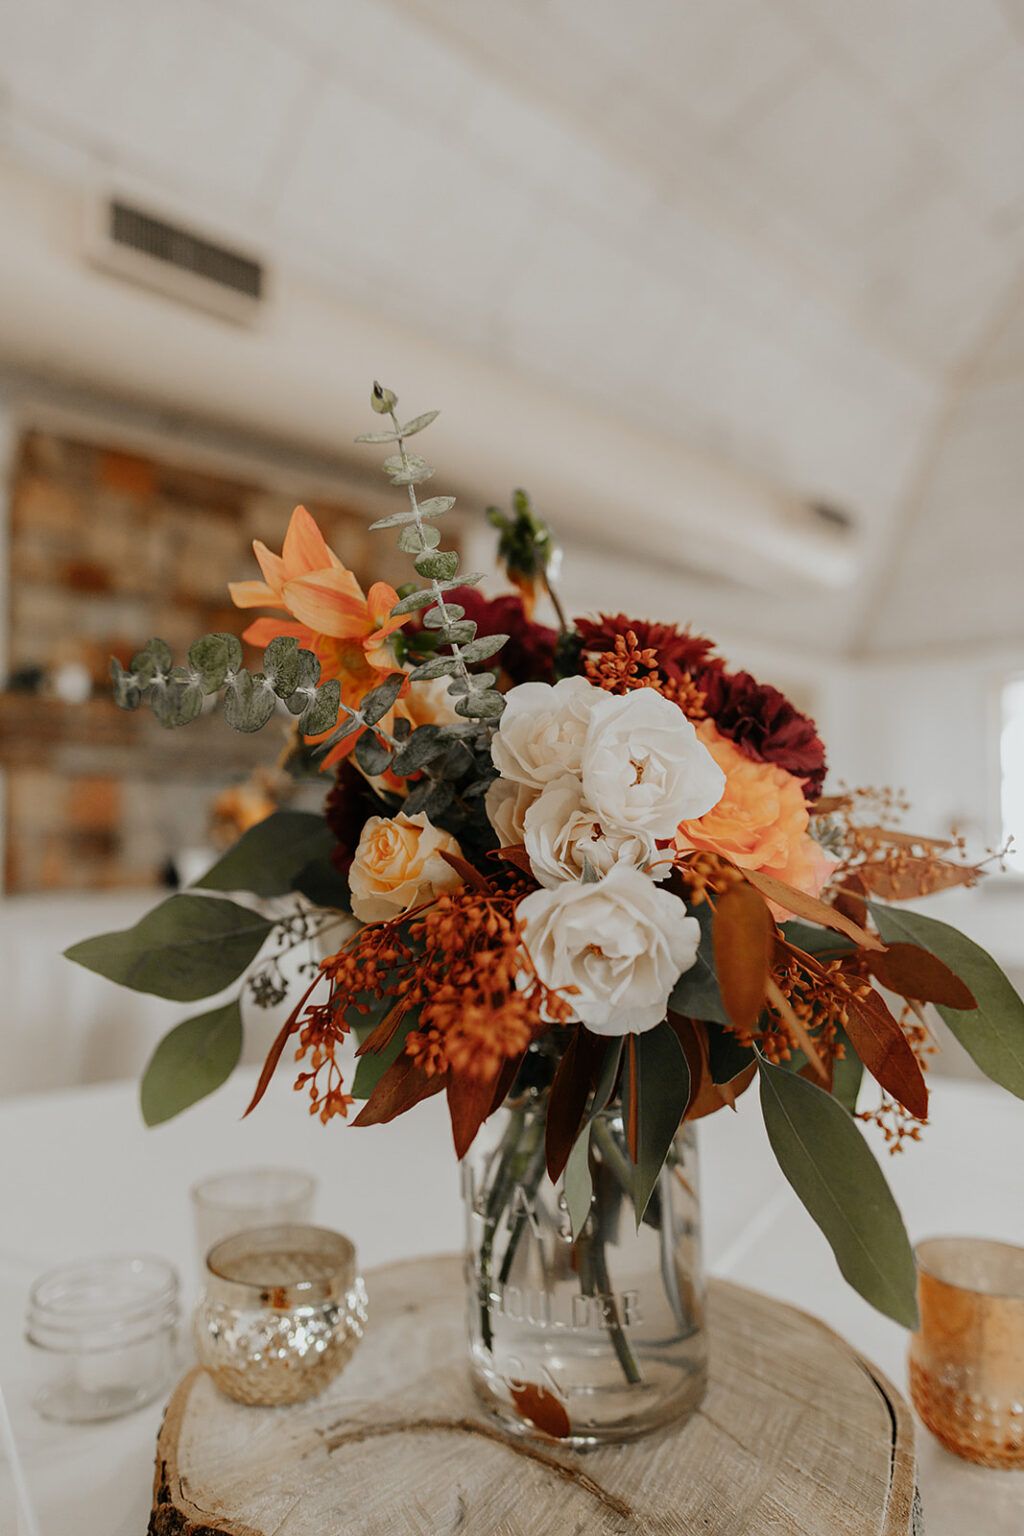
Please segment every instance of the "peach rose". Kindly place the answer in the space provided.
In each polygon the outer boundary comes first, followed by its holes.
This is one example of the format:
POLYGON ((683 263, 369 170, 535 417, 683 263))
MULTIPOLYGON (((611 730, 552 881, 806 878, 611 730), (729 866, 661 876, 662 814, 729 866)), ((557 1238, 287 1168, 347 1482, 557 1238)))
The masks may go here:
POLYGON ((808 832, 809 816, 800 780, 777 765, 749 759, 708 720, 698 727, 699 736, 726 776, 724 793, 716 805, 701 817, 682 822, 675 837, 676 848, 707 850, 726 857, 741 868, 762 871, 809 895, 817 897, 834 864, 808 832))
POLYGON ((424 812, 409 816, 403 812, 391 817, 371 816, 364 825, 349 875, 353 914, 365 923, 393 918, 443 891, 461 885, 460 877, 441 856, 442 852, 461 855, 460 846, 454 837, 432 825, 424 812))

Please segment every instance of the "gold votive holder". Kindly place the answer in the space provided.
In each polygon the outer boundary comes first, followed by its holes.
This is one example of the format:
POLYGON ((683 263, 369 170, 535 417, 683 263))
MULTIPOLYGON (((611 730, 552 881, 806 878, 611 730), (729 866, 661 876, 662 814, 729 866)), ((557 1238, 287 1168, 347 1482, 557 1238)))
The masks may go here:
POLYGON ((920 1419, 948 1450, 970 1461, 995 1468, 1024 1468, 1024 1248, 991 1240, 949 1237, 928 1239, 916 1246, 920 1328, 911 1338, 908 1358, 911 1394, 920 1419))
POLYGON ((303 1401, 321 1392, 343 1369, 364 1331, 367 1315, 366 1287, 357 1272, 355 1248, 347 1237, 319 1226, 281 1225, 237 1233, 214 1246, 207 1255, 205 1291, 196 1309, 194 1327, 198 1357, 222 1392, 241 1403, 271 1406, 303 1401))

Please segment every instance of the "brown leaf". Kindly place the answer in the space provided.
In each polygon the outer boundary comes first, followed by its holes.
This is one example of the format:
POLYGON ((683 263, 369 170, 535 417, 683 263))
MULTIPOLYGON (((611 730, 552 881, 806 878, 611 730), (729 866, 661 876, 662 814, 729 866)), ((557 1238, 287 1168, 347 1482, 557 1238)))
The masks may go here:
POLYGON ((866 925, 868 909, 862 884, 858 879, 849 879, 836 893, 834 903, 835 909, 862 928, 866 925))
POLYGON ((825 816, 834 814, 839 811, 850 807, 852 803, 852 796, 839 794, 830 796, 822 796, 811 806, 811 814, 815 816, 825 816))
POLYGON ((884 946, 879 938, 851 920, 832 906, 795 889, 765 872, 742 869, 740 873, 768 900, 774 902, 788 912, 814 923, 842 932, 863 948, 881 950, 884 946))
POLYGON ((447 1097, 456 1155, 461 1160, 472 1144, 482 1123, 488 1117, 495 1094, 495 1087, 501 1069, 481 1079, 467 1074, 448 1073, 447 1097))
POLYGON ((809 1081, 819 1084, 831 1093, 833 1084, 833 1063, 830 1059, 823 1064, 825 1076, 821 1078, 816 1070, 809 1062, 804 1064, 799 1070, 799 1075, 809 1081))
POLYGON ((812 1068, 819 1082, 825 1083, 828 1075, 815 1045, 802 1022, 774 979, 769 977, 767 985, 768 996, 773 1005, 785 1020, 812 1068))
POLYGON ((484 876, 467 860, 461 856, 445 850, 439 850, 442 858, 461 877, 465 884, 485 894, 491 894, 493 888, 484 876))
POLYGON ((358 1057, 368 1053, 377 1053, 385 1049, 390 1043, 410 1005, 403 999, 398 999, 384 1017, 365 1039, 358 1046, 354 1055, 358 1057))
MULTIPOLYGON (((757 1070, 755 1061, 727 1082, 715 1085, 724 1105, 734 1109, 736 1099, 742 1095, 754 1080, 757 1070)), ((704 1114, 713 1113, 713 1106, 708 1109, 691 1114, 689 1118, 702 1118, 704 1114)))
POLYGON ((872 894, 890 901, 910 900, 934 892, 959 886, 971 886, 977 882, 978 872, 974 867, 935 858, 907 857, 894 869, 883 863, 875 864, 867 863, 857 867, 860 878, 872 894))
POLYGON ((847 1010, 846 1032, 859 1058, 881 1087, 918 1119, 926 1121, 928 1112, 928 1091, 918 1062, 902 1029, 879 995, 872 990, 864 997, 851 997, 847 1010))
POLYGON ((247 1117, 259 1104, 269 1085, 290 1037, 297 1030, 300 1013, 317 985, 322 978, 319 971, 286 1020, 272 1043, 262 1069, 252 1097, 242 1117, 247 1117))
POLYGON ((564 1170, 581 1125, 594 1075, 594 1064, 603 1057, 605 1043, 579 1025, 575 1030, 556 1070, 549 1095, 545 1137, 545 1154, 549 1177, 554 1184, 564 1170))
POLYGON ((741 1030, 749 1031, 755 1029, 764 1006, 767 981, 774 950, 775 925, 763 897, 747 881, 728 887, 717 901, 712 931, 715 966, 722 998, 732 1023, 741 1030))
POLYGON ((488 1118, 501 1106, 513 1084, 520 1067, 527 1052, 525 1050, 517 1056, 506 1059, 495 1081, 491 1103, 486 1118, 488 1118))
POLYGON ((867 956, 868 966, 874 976, 887 989, 909 999, 937 1004, 960 1010, 974 1010, 977 1006, 976 999, 964 982, 931 952, 913 944, 897 942, 891 944, 885 953, 867 956))
POLYGON ((876 844, 884 844, 906 848, 928 848, 936 850, 947 850, 955 846, 951 840, 917 835, 896 829, 879 826, 857 827, 858 841, 876 844))
POLYGON ((523 845, 508 845, 492 852, 492 857, 511 864, 526 874, 532 876, 533 872, 528 853, 523 845))
POLYGON ((735 1108, 735 1101, 750 1085, 756 1072, 756 1063, 752 1063, 729 1082, 718 1084, 713 1081, 708 1058, 706 1024, 669 1012, 668 1020, 680 1041, 690 1072, 690 1097, 684 1117, 687 1121, 701 1119, 726 1107, 735 1108))
POLYGON ((572 1431, 565 1406, 547 1389, 528 1383, 520 1387, 511 1388, 511 1396, 519 1413, 541 1431, 555 1439, 566 1439, 572 1431))
POLYGON ((383 1074, 360 1112, 352 1122, 355 1127, 387 1123, 425 1099, 440 1091, 445 1086, 446 1074, 442 1073, 429 1076, 403 1051, 383 1074))

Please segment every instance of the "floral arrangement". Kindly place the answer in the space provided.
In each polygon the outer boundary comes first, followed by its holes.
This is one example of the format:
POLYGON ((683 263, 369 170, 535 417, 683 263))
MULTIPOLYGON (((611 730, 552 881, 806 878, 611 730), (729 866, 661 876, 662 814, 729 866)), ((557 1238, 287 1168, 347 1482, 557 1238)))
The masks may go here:
MULTIPOLYGON (((892 904, 981 877, 957 844, 900 831, 898 804, 870 791, 825 796, 826 752, 813 723, 774 688, 729 668, 711 641, 680 627, 617 615, 568 620, 553 585, 553 539, 523 493, 491 517, 514 593, 487 600, 441 541, 437 523, 455 499, 418 492, 434 470, 408 444, 437 413, 400 424, 395 394, 375 384, 370 402, 384 423, 359 441, 387 446, 384 470, 408 504, 372 526, 395 531, 421 582, 398 590, 378 581, 366 594, 301 506, 294 511, 280 555, 254 545, 262 578, 232 585, 236 606, 261 610, 241 638, 264 651, 261 670, 249 670, 236 636, 205 635, 180 666, 158 639, 112 673, 117 704, 150 707, 165 726, 186 725, 217 697, 229 726, 253 732, 288 710, 295 719, 288 766, 297 777, 330 775, 322 814, 283 808, 252 826, 193 889, 171 896, 132 929, 76 944, 69 957, 122 984, 187 1002, 215 995, 240 976, 253 1003, 279 1003, 287 990, 283 953, 329 930, 337 936, 328 957, 313 963, 261 1074, 252 1109, 287 1050, 300 1062, 297 1084, 322 1122, 355 1113, 355 1126, 386 1122, 443 1091, 460 1159, 489 1115, 527 1091, 546 1096, 543 1172, 562 1185, 574 1235, 586 1220, 592 1189, 591 1127, 607 1104, 621 1105, 630 1160, 623 1176, 640 1224, 680 1123, 730 1107, 757 1077, 769 1138, 783 1171, 831 1244, 843 1274, 873 1306, 909 1325, 916 1319, 914 1264, 900 1215, 856 1121, 864 1073, 877 1084, 878 1102, 863 1110, 897 1151, 928 1117, 926 1004, 934 1005, 986 1074, 1024 1098, 1024 1005, 988 955, 948 925, 892 904), (533 617, 537 594, 551 598, 558 629, 533 617)), ((166 1119, 223 1082, 241 1050, 240 997, 180 1024, 157 1049, 141 1088, 147 1121, 166 1119)))

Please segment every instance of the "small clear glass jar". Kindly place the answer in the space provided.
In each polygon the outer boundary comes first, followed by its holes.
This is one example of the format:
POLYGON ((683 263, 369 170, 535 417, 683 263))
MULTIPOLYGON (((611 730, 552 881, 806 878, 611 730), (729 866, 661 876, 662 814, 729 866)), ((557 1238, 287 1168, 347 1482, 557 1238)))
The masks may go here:
POLYGON ((199 1265, 204 1276, 206 1257, 213 1246, 235 1233, 263 1226, 308 1225, 312 1222, 317 1181, 314 1176, 300 1170, 284 1168, 252 1168, 221 1173, 201 1180, 191 1190, 199 1265))
POLYGON ((527 1436, 539 1432, 580 1449, 632 1439, 689 1416, 699 1405, 706 1389, 707 1358, 696 1141, 690 1124, 679 1129, 638 1230, 631 1199, 632 1171, 620 1110, 613 1108, 595 1118, 589 1147, 593 1190, 590 1214, 574 1242, 561 1186, 552 1186, 545 1169, 546 1095, 530 1091, 486 1122, 462 1164, 467 1221, 466 1263, 470 1376, 477 1395, 508 1429, 527 1436))
POLYGON ((31 1287, 25 1335, 31 1348, 37 1385, 33 1404, 43 1417, 64 1422, 88 1422, 114 1418, 138 1409, 159 1396, 169 1382, 176 1363, 180 1311, 178 1274, 165 1260, 147 1256, 115 1256, 62 1267, 44 1275, 31 1287))
POLYGON ((341 1234, 310 1225, 258 1228, 229 1237, 212 1248, 207 1258, 206 1288, 195 1312, 194 1329, 198 1357, 225 1395, 249 1405, 275 1405, 298 1402, 317 1395, 341 1372, 363 1334, 367 1317, 366 1289, 357 1271, 354 1245, 341 1234))

